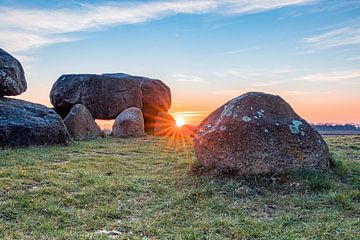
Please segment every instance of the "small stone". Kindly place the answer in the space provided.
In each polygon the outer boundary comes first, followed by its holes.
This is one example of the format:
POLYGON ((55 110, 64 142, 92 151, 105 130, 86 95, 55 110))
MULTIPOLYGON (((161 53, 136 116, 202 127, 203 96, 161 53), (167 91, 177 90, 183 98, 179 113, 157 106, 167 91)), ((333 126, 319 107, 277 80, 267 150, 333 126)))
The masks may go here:
POLYGON ((98 234, 113 235, 122 235, 122 232, 114 230, 99 230, 94 233, 98 234))
POLYGON ((89 111, 85 106, 81 104, 76 104, 71 110, 64 120, 64 122, 71 137, 72 137, 77 140, 92 139, 97 137, 101 135, 101 130, 97 124, 89 111))
POLYGON ((113 127, 112 135, 115 137, 125 138, 130 137, 140 137, 145 136, 144 125, 144 120, 143 115, 141 109, 133 107, 126 109, 123 111, 117 116, 115 121, 113 127))

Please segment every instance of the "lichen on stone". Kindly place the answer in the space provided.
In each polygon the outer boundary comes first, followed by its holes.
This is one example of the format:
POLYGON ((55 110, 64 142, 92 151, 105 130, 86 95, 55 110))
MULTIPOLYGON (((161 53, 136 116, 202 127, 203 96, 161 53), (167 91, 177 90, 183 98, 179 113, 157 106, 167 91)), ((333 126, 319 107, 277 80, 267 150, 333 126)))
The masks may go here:
POLYGON ((300 132, 300 127, 302 124, 302 122, 298 120, 294 120, 293 119, 292 124, 289 125, 290 130, 292 134, 299 134, 300 132))
POLYGON ((234 105, 228 104, 230 105, 225 105, 220 117, 230 117, 233 113, 234 105))
POLYGON ((220 131, 224 131, 228 128, 225 126, 221 126, 220 129, 220 131))
POLYGON ((259 118, 264 116, 263 112, 259 111, 257 111, 257 115, 259 118))
POLYGON ((242 120, 245 122, 249 122, 253 119, 249 118, 251 117, 246 116, 242 117, 242 120))

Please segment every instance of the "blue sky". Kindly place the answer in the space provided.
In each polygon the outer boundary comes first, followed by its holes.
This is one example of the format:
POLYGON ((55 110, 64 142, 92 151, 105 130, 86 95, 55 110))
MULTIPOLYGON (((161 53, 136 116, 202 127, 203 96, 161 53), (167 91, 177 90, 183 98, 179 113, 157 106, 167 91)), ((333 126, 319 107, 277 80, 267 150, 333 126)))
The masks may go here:
POLYGON ((25 68, 29 87, 28 92, 18 97, 49 105, 48 94, 54 81, 63 73, 87 73, 120 72, 159 78, 171 86, 174 98, 172 111, 199 115, 208 113, 231 98, 248 91, 264 91, 280 95, 290 102, 298 113, 313 122, 360 122, 360 0, 337 1, 295 0, 215 0, 193 1, 188 0, 136 1, 24 1, 0 0, 0 47, 10 52, 21 60, 25 68))

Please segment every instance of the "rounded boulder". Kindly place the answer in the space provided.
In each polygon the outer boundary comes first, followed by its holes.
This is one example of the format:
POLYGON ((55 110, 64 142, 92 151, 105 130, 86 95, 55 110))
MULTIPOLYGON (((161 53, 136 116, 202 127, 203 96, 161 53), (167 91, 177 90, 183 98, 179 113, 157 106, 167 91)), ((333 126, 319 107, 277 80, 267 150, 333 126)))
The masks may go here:
POLYGON ((326 169, 329 165, 329 153, 327 145, 321 135, 307 122, 298 115, 285 100, 278 96, 257 92, 250 92, 233 99, 222 106, 209 115, 201 124, 194 138, 194 146, 197 159, 196 164, 199 170, 207 174, 224 175, 253 175, 271 173, 281 173, 307 169, 326 169))
POLYGON ((24 71, 19 61, 2 49, 0 47, 0 97, 5 96, 14 96, 19 95, 27 90, 27 83, 25 77, 24 71))
POLYGON ((9 148, 45 145, 64 144, 69 140, 69 135, 61 118, 55 111, 42 105, 16 99, 6 98, 0 98, 0 147, 2 148, 11 147, 9 148))

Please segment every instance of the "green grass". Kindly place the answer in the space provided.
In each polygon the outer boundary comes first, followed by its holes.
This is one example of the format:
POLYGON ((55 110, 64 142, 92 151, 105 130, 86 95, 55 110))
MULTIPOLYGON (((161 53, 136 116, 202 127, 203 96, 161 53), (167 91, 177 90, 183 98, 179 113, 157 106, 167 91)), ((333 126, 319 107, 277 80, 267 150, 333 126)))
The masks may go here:
POLYGON ((360 239, 360 137, 332 137, 327 139, 332 155, 331 160, 332 170, 328 172, 300 172, 287 175, 272 175, 239 179, 214 179, 207 177, 199 177, 191 172, 194 156, 190 143, 186 152, 180 148, 166 146, 156 138, 147 137, 142 139, 105 139, 71 143, 67 146, 31 148, 14 150, 0 150, 0 239, 197 239, 360 239), (98 230, 119 231, 120 235, 98 234, 98 230))

